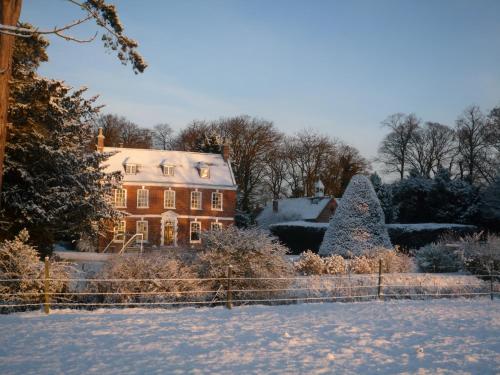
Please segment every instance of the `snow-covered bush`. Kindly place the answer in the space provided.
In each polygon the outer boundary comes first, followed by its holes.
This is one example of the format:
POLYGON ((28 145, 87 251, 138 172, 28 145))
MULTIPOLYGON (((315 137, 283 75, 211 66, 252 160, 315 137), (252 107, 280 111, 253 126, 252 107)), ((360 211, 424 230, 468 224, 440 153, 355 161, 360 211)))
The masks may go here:
POLYGON ((418 266, 423 272, 457 272, 461 267, 461 261, 460 256, 456 249, 445 246, 446 245, 441 243, 427 245, 419 249, 416 254, 416 258, 418 266))
POLYGON ((107 295, 100 300, 107 303, 114 302, 126 303, 131 302, 180 302, 190 300, 200 300, 206 297, 199 293, 201 284, 197 279, 197 275, 193 268, 170 256, 152 255, 117 255, 110 260, 95 277, 96 281, 89 281, 88 292, 109 293, 121 293, 116 295, 107 295), (131 281, 99 281, 99 279, 123 279, 131 281))
POLYGON ((481 275, 487 275, 491 273, 496 274, 500 274, 500 236, 492 234, 487 235, 483 240, 479 234, 474 236, 467 236, 460 239, 459 246, 463 255, 463 264, 464 268, 474 274, 481 275))
MULTIPOLYGON (((213 231, 202 233, 202 252, 195 261, 200 277, 205 278, 227 278, 228 265, 232 265, 233 289, 238 290, 252 289, 260 291, 248 292, 237 291, 233 293, 235 298, 268 298, 281 292, 266 292, 260 290, 283 289, 290 285, 290 280, 273 280, 273 278, 286 278, 293 275, 293 268, 285 257, 288 250, 264 231, 257 229, 241 229, 231 226, 219 231, 213 231)), ((211 283, 213 288, 225 289, 226 280, 216 280, 211 283)))
POLYGON ((342 256, 338 255, 331 255, 333 256, 326 257, 323 259, 324 263, 325 272, 330 275, 336 275, 345 274, 346 272, 346 262, 344 258, 342 256))
POLYGON ((392 248, 388 233, 385 225, 384 214, 374 190, 368 178, 362 175, 355 175, 348 185, 325 234, 324 238, 319 251, 320 255, 338 254, 347 257, 360 256, 378 247, 392 248))
POLYGON ((348 263, 348 266, 351 273, 360 274, 369 274, 373 273, 378 272, 378 264, 376 265, 374 261, 370 258, 364 255, 360 255, 362 256, 357 256, 350 259, 348 263))
POLYGON ((297 272, 303 275, 320 275, 325 273, 325 264, 322 258, 317 254, 309 250, 307 250, 301 254, 299 260, 295 264, 295 268, 297 272))
POLYGON ((95 238, 91 236, 87 233, 82 233, 79 239, 76 244, 76 249, 81 252, 95 252, 97 249, 97 242, 95 238))
MULTIPOLYGON (((12 240, 6 240, 0 244, 0 279, 17 279, 20 281, 4 282, 0 282, 0 289, 1 299, 7 302, 30 303, 37 303, 42 301, 44 288, 44 265, 40 260, 37 252, 35 248, 28 244, 29 235, 27 230, 23 230, 12 240)), ((68 286, 69 273, 72 268, 51 261, 50 274, 49 292, 56 293, 67 292, 68 286)))

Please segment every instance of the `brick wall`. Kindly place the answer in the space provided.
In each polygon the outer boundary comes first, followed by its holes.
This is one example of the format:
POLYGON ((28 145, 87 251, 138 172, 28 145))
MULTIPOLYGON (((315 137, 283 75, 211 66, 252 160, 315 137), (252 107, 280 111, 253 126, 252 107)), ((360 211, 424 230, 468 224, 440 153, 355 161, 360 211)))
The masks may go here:
MULTIPOLYGON (((224 226, 233 224, 236 206, 236 191, 233 190, 192 188, 180 187, 172 187, 176 195, 176 209, 170 209, 164 208, 164 191, 170 189, 160 186, 150 186, 144 185, 145 189, 149 190, 149 208, 137 208, 137 190, 143 188, 142 186, 130 185, 125 184, 123 188, 127 190, 127 203, 125 208, 118 208, 119 210, 128 214, 125 218, 127 238, 136 233, 136 222, 139 220, 144 220, 148 222, 148 246, 161 245, 162 229, 161 214, 167 211, 171 211, 179 215, 178 219, 177 242, 178 245, 186 245, 190 244, 189 238, 190 232, 190 221, 196 221, 200 222, 202 231, 210 229, 211 223, 216 221, 220 218, 231 218, 231 220, 222 220, 218 221, 224 226), (202 193, 202 209, 191 209, 191 192, 197 190, 202 193), (212 210, 212 193, 217 191, 222 194, 223 198, 222 205, 222 211, 218 210, 212 210)), ((107 236, 99 240, 99 247, 101 251, 112 240, 113 236, 110 230, 107 236)), ((114 248, 118 248, 122 244, 118 244, 114 248)))

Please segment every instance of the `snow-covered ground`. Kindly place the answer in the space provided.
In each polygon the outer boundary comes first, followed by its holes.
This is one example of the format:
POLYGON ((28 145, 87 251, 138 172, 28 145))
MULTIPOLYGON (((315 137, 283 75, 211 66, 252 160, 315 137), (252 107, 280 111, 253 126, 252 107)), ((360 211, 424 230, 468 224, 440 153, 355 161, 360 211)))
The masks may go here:
POLYGON ((73 310, 56 311, 47 316, 39 312, 22 313, 0 316, 0 374, 66 374, 211 373, 385 373, 413 373, 492 374, 500 370, 500 301, 491 302, 487 299, 460 300, 446 300, 308 304, 284 306, 257 306, 237 307, 230 311, 222 308, 188 308, 176 310, 147 310, 143 309, 107 310, 80 312, 73 310))

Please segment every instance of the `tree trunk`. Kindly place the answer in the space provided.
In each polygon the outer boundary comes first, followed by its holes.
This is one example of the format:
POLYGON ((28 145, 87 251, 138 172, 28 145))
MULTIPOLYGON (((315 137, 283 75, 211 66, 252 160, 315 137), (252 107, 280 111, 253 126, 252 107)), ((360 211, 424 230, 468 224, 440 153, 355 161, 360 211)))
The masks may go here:
MULTIPOLYGON (((3 178, 5 146, 7 137, 7 119, 9 99, 9 82, 11 75, 12 58, 15 36, 0 33, 0 193, 2 186, 3 178)), ((22 0, 0 0, 0 24, 11 26, 16 26, 20 15, 22 4, 22 0)))

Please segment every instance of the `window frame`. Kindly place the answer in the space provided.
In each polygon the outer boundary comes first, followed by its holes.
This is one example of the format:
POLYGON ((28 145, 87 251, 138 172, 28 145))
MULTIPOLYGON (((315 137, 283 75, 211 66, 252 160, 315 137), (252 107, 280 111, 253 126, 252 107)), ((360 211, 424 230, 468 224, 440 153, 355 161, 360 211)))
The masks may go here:
POLYGON ((207 166, 200 166, 199 168, 199 172, 200 178, 206 179, 210 179, 210 168, 207 166), (206 171, 206 175, 204 175, 203 171, 206 171))
POLYGON ((218 191, 214 192, 212 192, 211 197, 211 210, 214 211, 223 211, 223 193, 218 191), (220 208, 218 208, 214 207, 214 198, 215 196, 219 196, 220 197, 219 201, 220 205, 220 208))
POLYGON ((175 176, 175 167, 174 165, 166 164, 168 165, 163 165, 162 168, 163 176, 167 177, 171 177, 175 176), (169 173, 166 173, 167 172, 169 173))
POLYGON ((210 229, 212 231, 219 231, 223 229, 223 224, 220 222, 211 222, 210 229), (214 228, 217 227, 217 229, 214 228))
POLYGON ((191 191, 190 198, 190 206, 191 210, 201 210, 203 209, 202 202, 202 192, 197 190, 193 190, 195 191, 191 191), (199 207, 194 207, 193 204, 194 201, 193 198, 194 195, 199 195, 199 207))
POLYGON ((120 220, 116 223, 118 224, 113 227, 113 242, 124 242, 125 238, 125 237, 122 239, 118 239, 117 236, 121 234, 124 236, 125 236, 126 232, 126 221, 124 220, 120 220), (120 231, 120 230, 122 226, 123 226, 123 231, 120 231))
POLYGON ((149 234, 149 224, 148 220, 144 220, 142 219, 136 221, 136 234, 143 233, 142 231, 139 231, 139 224, 145 223, 145 235, 143 235, 143 239, 141 241, 140 237, 137 237, 136 239, 136 243, 140 243, 140 242, 144 243, 148 242, 149 234))
POLYGON ((117 208, 126 208, 127 206, 127 189, 123 188, 116 188, 118 189, 114 189, 114 206, 117 208), (119 205, 117 204, 117 200, 118 192, 120 192, 121 191, 125 192, 124 193, 123 199, 124 203, 123 205, 119 205))
POLYGON ((201 222, 197 221, 190 221, 189 236, 189 242, 192 244, 197 244, 201 243, 201 233, 202 229, 201 222), (194 233, 198 233, 198 238, 197 240, 193 240, 192 236, 193 234, 194 233), (199 227, 198 231, 193 231, 193 224, 195 224, 199 227))
POLYGON ((145 209, 149 208, 149 189, 142 187, 141 189, 137 189, 136 203, 136 207, 138 208, 145 209), (140 201, 140 193, 142 192, 145 191, 146 193, 146 206, 139 205, 140 201))
POLYGON ((130 164, 125 164, 125 174, 128 175, 133 175, 137 174, 138 169, 138 165, 133 163, 128 163, 130 164), (133 171, 129 170, 129 168, 133 169, 133 171))
POLYGON ((176 207, 176 191, 171 189, 167 189, 165 190, 164 191, 164 209, 175 209, 176 207), (168 206, 167 203, 167 197, 168 193, 172 193, 173 195, 173 200, 172 198, 173 204, 174 205, 168 206))

